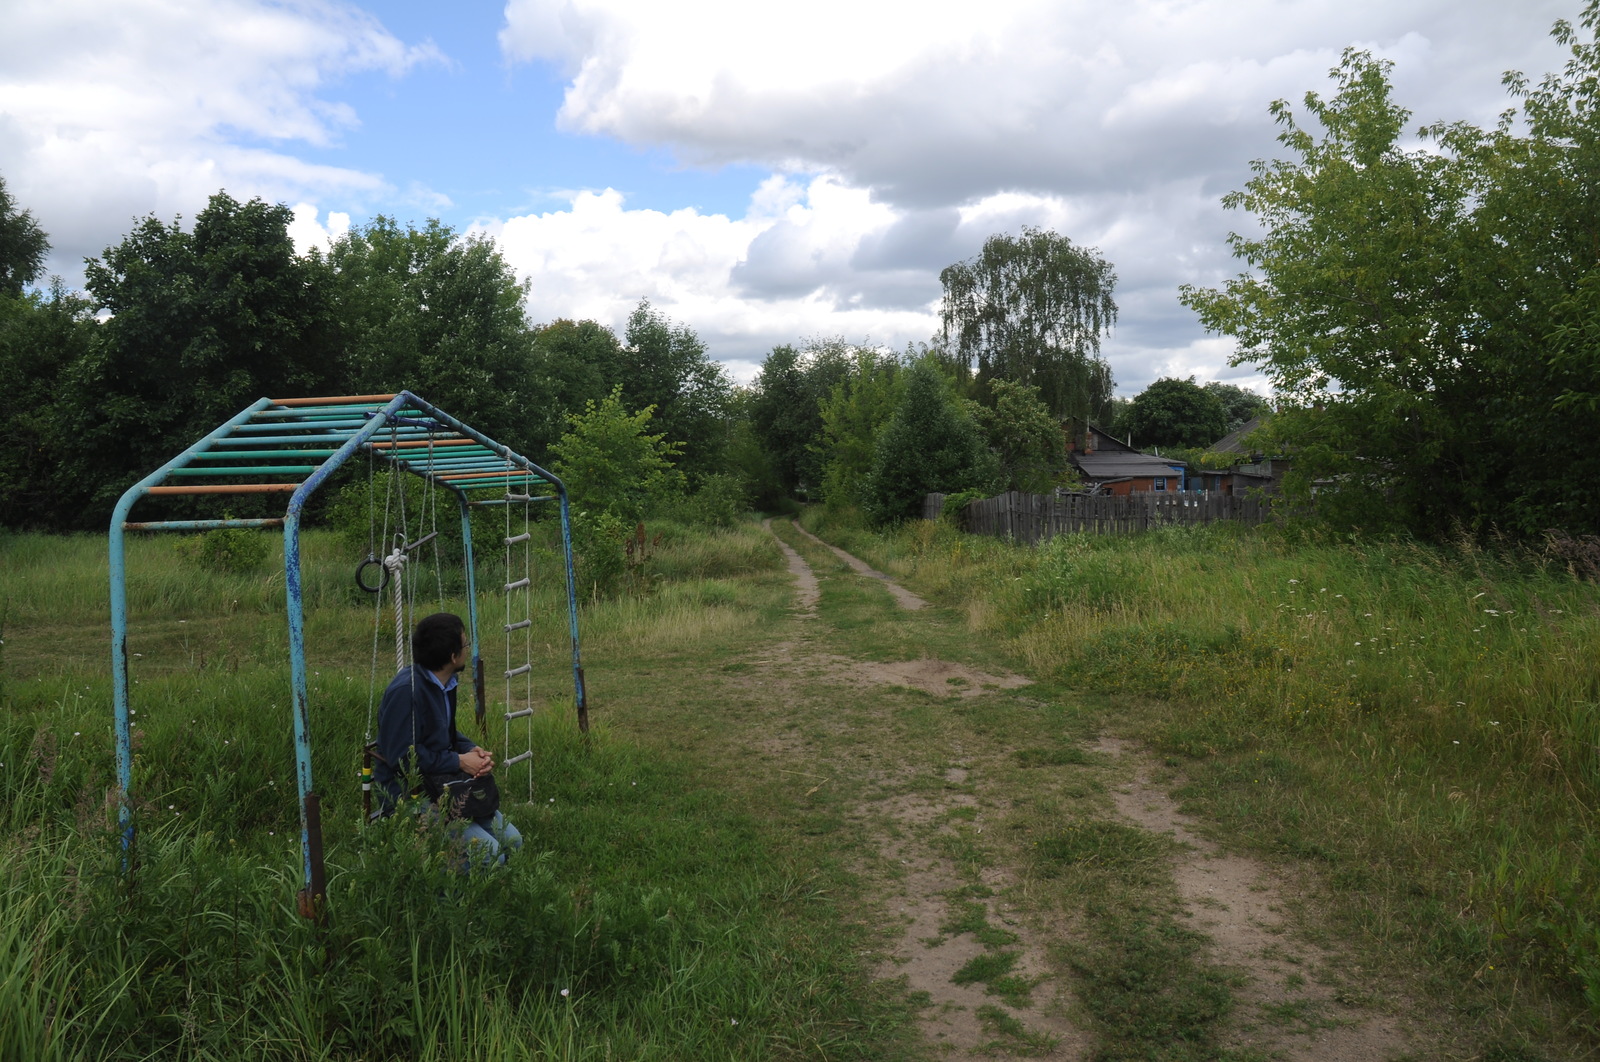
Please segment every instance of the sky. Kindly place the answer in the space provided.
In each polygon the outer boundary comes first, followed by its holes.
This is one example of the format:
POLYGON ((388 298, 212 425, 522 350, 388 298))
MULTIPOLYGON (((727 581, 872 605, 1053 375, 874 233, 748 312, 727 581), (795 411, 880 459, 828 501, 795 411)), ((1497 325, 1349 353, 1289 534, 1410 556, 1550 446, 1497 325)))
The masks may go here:
POLYGON ((1115 266, 1120 321, 1102 345, 1124 396, 1168 375, 1267 388, 1252 365, 1230 367, 1231 339, 1207 335, 1176 297, 1180 284, 1215 285, 1240 271, 1225 241, 1250 218, 1222 210, 1219 198, 1249 180, 1251 160, 1280 156, 1268 104, 1329 90, 1328 72, 1352 45, 1392 60, 1397 99, 1420 125, 1444 119, 1490 124, 1507 105, 1504 71, 1551 72, 1566 58, 1548 34, 1556 18, 1577 19, 1578 0, 813 0, 805 5, 723 0, 464 0, 354 4, 319 0, 5 0, 0 6, 0 178, 51 237, 50 272, 81 286, 84 258, 101 255, 143 217, 191 219, 218 190, 292 205, 297 246, 314 247, 378 215, 489 235, 529 288, 530 321, 591 318, 618 330, 641 299, 696 331, 739 382, 750 380, 773 345, 829 338, 901 348, 937 332, 941 268, 976 254, 988 236, 1041 226, 1097 251, 1115 266))

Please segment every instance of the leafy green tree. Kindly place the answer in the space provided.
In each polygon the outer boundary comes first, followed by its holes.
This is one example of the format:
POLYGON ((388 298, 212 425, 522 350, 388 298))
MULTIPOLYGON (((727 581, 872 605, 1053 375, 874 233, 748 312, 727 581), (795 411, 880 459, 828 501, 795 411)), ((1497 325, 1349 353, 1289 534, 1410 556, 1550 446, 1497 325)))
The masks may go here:
POLYGON ((33 282, 41 275, 45 258, 50 246, 46 235, 36 222, 29 210, 17 211, 15 201, 6 188, 4 179, 0 177, 0 295, 21 296, 25 285, 33 282))
POLYGON ((287 230, 290 209, 256 199, 244 204, 218 192, 196 218, 192 232, 146 217, 122 242, 86 264, 87 287, 96 309, 110 314, 88 352, 73 364, 63 409, 71 475, 93 485, 91 502, 96 523, 137 475, 151 470, 260 396, 326 393, 334 378, 326 304, 313 267, 296 255, 287 230))
POLYGON ((435 219, 420 229, 381 216, 336 240, 326 256, 312 255, 321 288, 326 292, 331 321, 337 325, 341 387, 352 393, 385 393, 407 388, 518 451, 551 441, 560 422, 549 413, 533 372, 533 337, 522 310, 526 290, 488 238, 462 237, 435 219))
POLYGON ((631 409, 655 406, 657 425, 666 437, 682 444, 681 469, 692 479, 721 470, 732 425, 727 410, 732 384, 722 366, 708 358, 705 346, 690 327, 674 323, 643 300, 631 315, 615 363, 605 375, 610 384, 621 387, 624 403, 631 409))
POLYGON ((786 344, 772 349, 754 383, 754 398, 750 408, 751 424, 771 456, 773 470, 786 496, 820 494, 824 470, 818 445, 824 429, 823 407, 834 387, 849 375, 857 358, 856 349, 840 339, 813 341, 800 350, 786 344))
POLYGON ((685 479, 674 464, 681 450, 661 433, 649 434, 654 409, 648 406, 631 414, 625 409, 620 385, 598 404, 590 400, 582 413, 569 416, 570 428, 553 447, 553 471, 566 484, 574 507, 607 514, 630 525, 642 518, 656 502, 682 493, 685 479))
MULTIPOLYGON (((1253 180, 1223 203, 1252 213, 1258 233, 1230 237, 1234 252, 1252 269, 1217 289, 1184 288, 1183 297, 1210 330, 1236 337, 1236 363, 1259 363, 1289 407, 1274 419, 1273 435, 1294 450, 1301 480, 1324 479, 1318 510, 1338 522, 1367 526, 1396 523, 1421 533, 1446 536, 1458 526, 1539 536, 1547 528, 1587 531, 1600 524, 1600 500, 1588 486, 1600 472, 1600 458, 1587 443, 1593 419, 1576 396, 1595 375, 1585 286, 1596 273, 1594 247, 1600 244, 1600 52, 1564 22, 1555 31, 1573 56, 1564 70, 1532 86, 1518 74, 1507 81, 1522 106, 1490 133, 1464 123, 1422 129, 1434 146, 1408 150, 1400 142, 1410 114, 1393 101, 1387 64, 1352 49, 1332 73, 1337 88, 1329 99, 1308 93, 1304 105, 1321 132, 1303 129, 1286 101, 1272 105, 1289 158, 1255 163, 1253 180)), ((1593 35, 1600 23, 1600 4, 1589 0, 1580 22, 1593 35)))
POLYGON ((559 319, 533 329, 531 371, 537 400, 523 411, 530 419, 529 431, 534 436, 533 451, 540 454, 565 430, 567 414, 583 410, 587 402, 603 400, 613 387, 606 374, 615 371, 620 357, 620 343, 610 329, 594 321, 559 319))
POLYGON ((1203 385, 1204 390, 1217 398, 1222 405, 1226 422, 1225 431, 1233 431, 1257 416, 1261 416, 1271 411, 1271 403, 1255 392, 1238 386, 1217 381, 1212 381, 1203 385))
POLYGON ((967 489, 992 487, 998 476, 997 462, 985 445, 980 431, 933 360, 925 357, 907 369, 904 391, 894 413, 878 437, 864 492, 864 509, 869 519, 879 527, 919 516, 927 493, 952 493, 967 489))
POLYGON ((65 291, 57 281, 48 296, 0 294, 0 378, 8 381, 7 413, 0 420, 0 526, 56 531, 82 525, 89 482, 67 474, 64 458, 66 409, 64 383, 72 367, 88 353, 97 329, 89 302, 65 291))
POLYGON ((992 378, 1036 386, 1050 411, 1060 419, 1106 420, 1113 391, 1113 377, 1100 352, 1100 338, 1115 323, 1117 311, 1113 296, 1116 278, 1111 265, 1093 249, 1079 247, 1053 231, 1025 227, 1018 238, 1003 234, 989 237, 978 256, 943 269, 942 340, 948 357, 965 372, 976 363, 976 378, 981 387, 992 378))
POLYGON ((1227 415, 1219 398, 1190 379, 1160 378, 1132 400, 1124 421, 1124 426, 1133 445, 1140 447, 1205 447, 1218 440, 1227 430, 1227 415))
POLYGON ((988 446, 998 459, 1001 484, 1003 488, 1044 494, 1054 487, 1065 465, 1065 438, 1060 424, 1040 399, 1037 388, 998 379, 991 382, 991 394, 995 403, 992 408, 974 403, 972 411, 975 419, 986 435, 988 446))
POLYGON ((865 504, 864 488, 873 465, 879 433, 898 407, 905 376, 902 363, 896 357, 860 347, 846 375, 833 385, 821 407, 822 431, 812 450, 822 464, 822 496, 831 507, 865 504))

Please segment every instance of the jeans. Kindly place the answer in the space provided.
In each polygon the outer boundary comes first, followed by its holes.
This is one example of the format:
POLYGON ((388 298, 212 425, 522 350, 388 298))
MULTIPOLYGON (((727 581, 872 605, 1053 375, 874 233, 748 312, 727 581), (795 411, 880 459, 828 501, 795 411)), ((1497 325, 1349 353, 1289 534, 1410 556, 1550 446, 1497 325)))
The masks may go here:
POLYGON ((521 833, 499 811, 492 818, 471 821, 461 828, 459 836, 467 848, 467 856, 464 869, 469 870, 475 865, 506 864, 508 852, 520 849, 522 842, 521 833))

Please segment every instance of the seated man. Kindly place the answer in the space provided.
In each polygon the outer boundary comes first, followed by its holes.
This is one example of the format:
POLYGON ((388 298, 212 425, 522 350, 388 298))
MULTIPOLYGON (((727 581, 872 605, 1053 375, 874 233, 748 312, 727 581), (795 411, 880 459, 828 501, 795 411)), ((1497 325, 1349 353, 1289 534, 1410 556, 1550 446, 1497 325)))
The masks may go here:
MULTIPOLYGON (((454 725, 459 673, 466 668, 471 647, 461 617, 448 613, 437 613, 419 621, 412 635, 413 665, 402 669, 386 689, 379 707, 377 753, 373 774, 382 814, 389 814, 404 794, 403 780, 413 768, 421 775, 448 775, 459 771, 476 778, 493 772, 493 755, 459 732, 454 725)), ((489 860, 506 861, 503 847, 514 850, 522 845, 519 831, 496 810, 493 816, 467 821, 461 835, 469 846, 482 844, 489 860)), ((469 855, 469 865, 479 860, 469 855)))

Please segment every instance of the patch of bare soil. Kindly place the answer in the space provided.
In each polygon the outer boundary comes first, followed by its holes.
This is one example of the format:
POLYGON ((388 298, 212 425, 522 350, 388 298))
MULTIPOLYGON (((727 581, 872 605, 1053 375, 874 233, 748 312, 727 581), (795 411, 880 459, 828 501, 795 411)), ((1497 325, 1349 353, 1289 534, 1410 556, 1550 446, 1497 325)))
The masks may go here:
POLYGON ((851 554, 824 541, 807 531, 796 522, 791 522, 798 533, 832 552, 859 574, 882 581, 900 607, 909 610, 917 610, 925 607, 928 602, 889 579, 885 574, 874 569, 863 561, 851 554))
MULTIPOLYGON (((1044 945, 1006 906, 999 893, 1009 882, 1002 870, 986 869, 983 883, 994 895, 978 898, 957 891, 968 885, 952 862, 936 849, 937 836, 955 832, 948 812, 979 804, 972 794, 947 788, 937 797, 907 793, 881 801, 872 809, 884 818, 879 835, 882 858, 899 872, 899 893, 888 906, 904 923, 905 931, 878 972, 884 978, 905 977, 909 992, 925 994, 928 1004, 918 1019, 925 1039, 950 1058, 1015 1048, 980 1018, 980 1010, 1001 1004, 981 983, 958 984, 952 979, 966 964, 990 951, 972 932, 951 932, 947 927, 955 912, 950 896, 964 895, 963 902, 981 904, 986 922, 1014 933, 1018 939, 1006 949, 1020 954, 1014 973, 1035 983, 1032 1007, 1012 1012, 1036 1041, 1026 1053, 1033 1057, 1078 1058, 1084 1055, 1089 1039, 1063 1015, 1070 1000, 1049 978, 1044 945)), ((967 770, 953 767, 946 780, 965 783, 967 770)), ((980 810, 971 822, 980 829, 985 819, 980 810)))
MULTIPOLYGON (((1138 764, 1134 779, 1112 791, 1118 813, 1147 829, 1172 836, 1194 854, 1174 867, 1177 888, 1198 929, 1211 937, 1213 962, 1242 974, 1248 981, 1235 992, 1239 1007, 1230 1047, 1253 1049, 1290 1062, 1337 1060, 1344 1062, 1382 1062, 1407 1055, 1412 1036, 1402 1022, 1391 1015, 1373 1012, 1370 990, 1345 983, 1361 969, 1347 967, 1339 954, 1294 937, 1286 920, 1282 884, 1266 864, 1225 852, 1195 832, 1164 789, 1152 783, 1148 764, 1138 764)), ((1133 747, 1117 738, 1102 738, 1097 750, 1115 758, 1135 758, 1133 747)))
POLYGON ((871 683, 907 686, 940 696, 974 697, 995 689, 1016 689, 1031 684, 1031 680, 1016 674, 993 675, 955 663, 934 658, 924 658, 916 660, 895 662, 860 662, 852 665, 854 675, 871 683))

